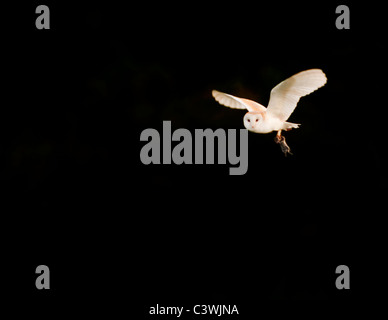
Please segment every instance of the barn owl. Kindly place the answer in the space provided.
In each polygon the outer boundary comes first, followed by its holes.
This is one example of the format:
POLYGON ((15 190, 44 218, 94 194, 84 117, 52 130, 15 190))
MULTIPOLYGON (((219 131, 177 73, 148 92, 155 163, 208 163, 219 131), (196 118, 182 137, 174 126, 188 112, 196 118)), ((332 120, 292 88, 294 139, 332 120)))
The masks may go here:
POLYGON ((280 144, 281 148, 285 155, 291 154, 290 149, 285 141, 285 137, 280 134, 282 130, 288 131, 294 128, 298 128, 300 124, 286 122, 294 110, 300 98, 311 93, 326 84, 327 79, 324 73, 319 69, 310 69, 296 74, 280 83, 271 90, 270 100, 267 108, 260 104, 254 101, 234 96, 214 90, 212 92, 213 97, 222 105, 236 109, 246 109, 248 110, 243 119, 244 125, 247 130, 257 133, 268 133, 273 131, 277 131, 275 138, 275 142, 280 144))

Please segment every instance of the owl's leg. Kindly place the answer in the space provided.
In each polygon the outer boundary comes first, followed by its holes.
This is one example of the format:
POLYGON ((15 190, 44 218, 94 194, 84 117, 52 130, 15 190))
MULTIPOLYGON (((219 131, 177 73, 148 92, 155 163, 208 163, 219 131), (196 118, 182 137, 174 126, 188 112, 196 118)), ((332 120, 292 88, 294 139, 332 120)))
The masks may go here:
POLYGON ((281 149, 283 153, 284 153, 286 157, 288 153, 292 155, 290 148, 287 144, 284 136, 281 135, 281 131, 280 129, 277 133, 277 134, 274 139, 277 144, 280 144, 281 149))

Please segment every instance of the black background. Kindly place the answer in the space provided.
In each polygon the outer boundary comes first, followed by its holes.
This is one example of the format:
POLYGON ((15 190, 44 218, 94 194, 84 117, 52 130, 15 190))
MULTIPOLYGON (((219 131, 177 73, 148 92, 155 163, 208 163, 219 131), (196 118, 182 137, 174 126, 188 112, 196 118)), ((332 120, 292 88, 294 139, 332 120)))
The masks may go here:
POLYGON ((384 92, 386 66, 384 40, 384 20, 377 6, 371 15, 365 6, 350 4, 351 30, 337 30, 335 9, 340 3, 276 3, 239 1, 235 3, 88 3, 78 4, 46 2, 50 9, 51 30, 35 29, 37 2, 5 9, 2 31, 4 47, 1 122, 2 243, 6 278, 3 289, 15 304, 14 312, 45 315, 103 315, 145 318, 150 307, 158 304, 189 307, 198 304, 237 304, 242 318, 258 316, 269 306, 278 311, 277 304, 291 306, 301 301, 314 311, 342 307, 347 310, 358 310, 361 301, 379 299, 383 270, 385 181, 384 92), (173 128, 241 129, 244 112, 223 108, 211 96, 211 90, 215 89, 267 104, 271 88, 294 73, 311 68, 321 68, 329 78, 326 86, 301 100, 289 121, 303 124, 300 128, 285 134, 294 156, 285 158, 271 135, 249 134, 249 169, 245 176, 228 176, 228 165, 143 165, 140 161, 140 133, 147 128, 162 129, 162 120, 171 120, 173 128), (35 268, 42 263, 50 267, 52 289, 41 292, 35 288, 35 268), (337 290, 335 268, 342 264, 349 266, 351 273, 351 290, 337 290))

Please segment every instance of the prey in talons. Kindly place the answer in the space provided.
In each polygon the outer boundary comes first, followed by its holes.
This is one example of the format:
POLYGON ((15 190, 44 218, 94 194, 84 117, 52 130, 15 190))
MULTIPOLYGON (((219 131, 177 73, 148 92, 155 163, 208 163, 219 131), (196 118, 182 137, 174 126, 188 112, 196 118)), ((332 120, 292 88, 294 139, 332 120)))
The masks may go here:
POLYGON ((280 144, 281 150, 284 154, 286 157, 287 155, 288 154, 293 155, 290 149, 290 148, 286 142, 286 141, 285 137, 281 135, 281 131, 280 129, 274 139, 275 143, 280 144))

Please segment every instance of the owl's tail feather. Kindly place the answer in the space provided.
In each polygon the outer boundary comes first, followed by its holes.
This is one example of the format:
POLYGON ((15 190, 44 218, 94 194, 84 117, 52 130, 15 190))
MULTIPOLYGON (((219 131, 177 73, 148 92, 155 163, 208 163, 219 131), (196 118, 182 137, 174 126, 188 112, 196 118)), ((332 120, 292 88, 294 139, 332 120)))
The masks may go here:
POLYGON ((283 130, 284 130, 288 131, 294 128, 299 128, 299 126, 300 124, 293 123, 287 122, 286 121, 283 125, 282 131, 283 130))

